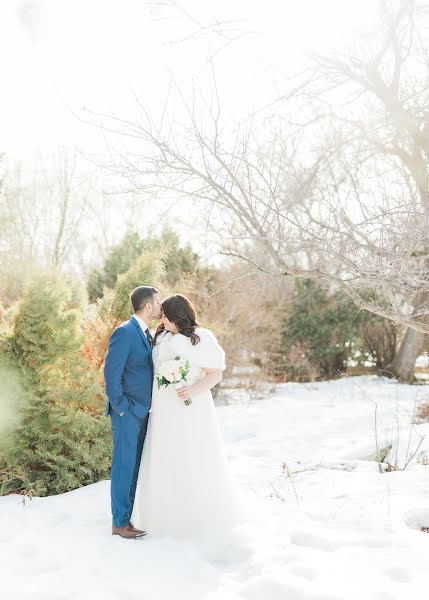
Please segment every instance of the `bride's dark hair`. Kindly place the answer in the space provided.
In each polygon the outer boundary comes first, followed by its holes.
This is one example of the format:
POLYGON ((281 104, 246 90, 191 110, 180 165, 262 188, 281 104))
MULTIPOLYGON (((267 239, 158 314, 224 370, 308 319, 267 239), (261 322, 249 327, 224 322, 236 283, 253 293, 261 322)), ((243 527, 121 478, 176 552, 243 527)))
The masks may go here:
MULTIPOLYGON (((200 340, 199 336, 195 333, 195 329, 198 325, 196 318, 195 310, 190 301, 184 296, 180 294, 175 294, 166 298, 162 303, 162 309, 168 320, 175 324, 180 333, 190 338, 192 345, 196 345, 200 340)), ((162 323, 157 327, 155 339, 164 330, 164 326, 162 323)))

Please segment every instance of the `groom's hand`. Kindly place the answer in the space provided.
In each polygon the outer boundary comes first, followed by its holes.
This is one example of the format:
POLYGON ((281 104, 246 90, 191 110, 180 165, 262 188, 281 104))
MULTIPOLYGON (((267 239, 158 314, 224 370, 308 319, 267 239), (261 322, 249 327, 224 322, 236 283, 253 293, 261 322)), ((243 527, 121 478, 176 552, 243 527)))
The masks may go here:
POLYGON ((189 387, 185 386, 177 390, 177 393, 179 397, 183 400, 188 400, 190 397, 189 387))

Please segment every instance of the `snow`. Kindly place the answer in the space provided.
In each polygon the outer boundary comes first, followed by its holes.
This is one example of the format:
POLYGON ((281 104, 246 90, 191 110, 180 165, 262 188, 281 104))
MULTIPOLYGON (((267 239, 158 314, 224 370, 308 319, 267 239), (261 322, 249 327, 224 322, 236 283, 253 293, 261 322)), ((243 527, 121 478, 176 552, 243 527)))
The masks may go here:
POLYGON ((428 535, 420 531, 421 526, 429 526, 429 467, 424 459, 429 447, 429 423, 413 423, 416 407, 429 396, 429 387, 400 385, 394 380, 372 377, 358 377, 314 384, 285 384, 276 386, 265 399, 247 401, 242 393, 231 391, 230 404, 217 407, 233 471, 245 498, 246 520, 229 545, 210 547, 167 539, 124 540, 110 533, 109 484, 107 480, 65 494, 23 502, 21 496, 0 497, 0 598, 7 600, 171 600, 397 600, 429 598, 428 535), (407 469, 380 473, 378 463, 367 458, 376 452, 376 436, 378 448, 392 445, 388 459, 407 469))

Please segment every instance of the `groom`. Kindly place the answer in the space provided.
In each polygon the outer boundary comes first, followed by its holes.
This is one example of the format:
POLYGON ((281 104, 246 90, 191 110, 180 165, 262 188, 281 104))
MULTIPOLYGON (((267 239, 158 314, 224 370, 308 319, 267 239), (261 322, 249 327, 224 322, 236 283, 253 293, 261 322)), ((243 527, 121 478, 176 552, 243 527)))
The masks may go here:
POLYGON ((112 535, 117 535, 129 539, 143 537, 147 533, 137 529, 130 523, 142 450, 147 428, 149 410, 151 405, 153 378, 152 347, 152 338, 148 328, 150 321, 161 318, 161 302, 158 290, 154 287, 140 286, 133 290, 131 297, 134 313, 130 320, 124 322, 114 331, 111 337, 105 363, 104 374, 108 399, 106 409, 106 416, 110 414, 113 438, 113 450, 111 470, 112 535))

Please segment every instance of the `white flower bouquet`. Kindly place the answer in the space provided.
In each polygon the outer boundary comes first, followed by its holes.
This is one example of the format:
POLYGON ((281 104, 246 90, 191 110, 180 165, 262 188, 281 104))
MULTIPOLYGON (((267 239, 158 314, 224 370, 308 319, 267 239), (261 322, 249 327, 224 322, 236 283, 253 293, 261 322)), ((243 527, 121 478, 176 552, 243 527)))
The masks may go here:
MULTIPOLYGON (((182 360, 180 356, 176 356, 174 360, 166 361, 160 365, 155 375, 155 376, 159 390, 162 386, 166 387, 172 384, 176 384, 176 389, 180 389, 187 381, 187 377, 189 373, 190 369, 189 361, 182 360)), ((184 401, 185 405, 191 405, 192 401, 190 398, 184 401)))

